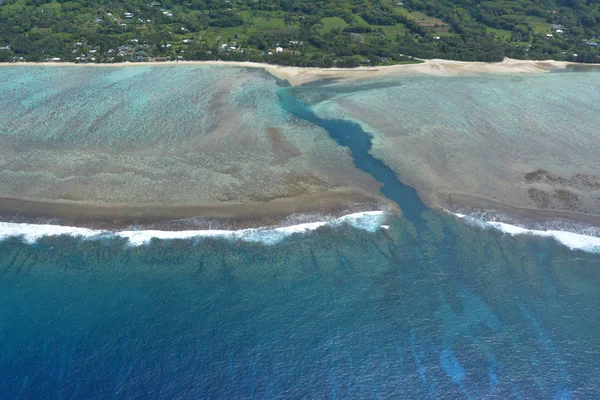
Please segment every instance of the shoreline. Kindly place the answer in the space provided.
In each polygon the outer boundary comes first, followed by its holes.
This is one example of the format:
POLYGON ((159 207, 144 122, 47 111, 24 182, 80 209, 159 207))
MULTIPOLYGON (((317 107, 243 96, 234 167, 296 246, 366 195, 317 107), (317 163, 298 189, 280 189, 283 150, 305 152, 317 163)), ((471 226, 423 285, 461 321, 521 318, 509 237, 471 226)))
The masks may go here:
MULTIPOLYGON (((214 218, 202 220, 194 219, 193 224, 182 224, 182 221, 170 221, 176 225, 166 224, 117 226, 117 225, 104 226, 84 224, 73 225, 65 224, 66 220, 6 221, 0 215, 0 241, 10 238, 19 238, 27 243, 34 243, 43 238, 64 235, 76 238, 93 240, 107 238, 124 239, 132 247, 150 244, 155 239, 162 240, 216 238, 268 245, 275 245, 291 235, 309 233, 326 226, 335 227, 347 224, 352 227, 370 232, 387 231, 390 227, 389 217, 400 216, 399 211, 381 203, 364 203, 326 213, 293 214, 279 219, 245 220, 241 217, 237 220, 237 224, 224 225, 214 218)), ((468 225, 478 229, 492 229, 511 236, 524 235, 550 238, 571 250, 595 253, 600 253, 600 224, 588 225, 589 221, 575 222, 561 218, 571 212, 522 209, 505 205, 503 211, 474 209, 466 209, 452 204, 452 209, 434 206, 430 209, 441 215, 446 214, 456 219, 458 223, 468 225), (525 212, 527 216, 503 213, 509 208, 525 212)), ((479 199, 480 204, 488 199, 479 199)), ((593 216, 599 222, 600 216, 593 216)), ((6 199, 0 199, 1 204, 6 199)))
POLYGON ((374 210, 397 211, 397 207, 384 198, 353 189, 339 189, 315 194, 286 198, 280 198, 264 202, 258 201, 234 203, 225 203, 170 206, 156 205, 100 204, 64 201, 5 198, 0 198, 0 222, 36 224, 46 224, 105 230, 120 230, 136 228, 176 231, 195 229, 220 229, 235 230, 271 226, 283 226, 322 220, 323 216, 330 217, 339 217, 353 213, 374 210))
POLYGON ((292 234, 312 232, 324 226, 337 227, 346 223, 355 228, 371 232, 389 229, 389 225, 381 225, 387 221, 387 213, 382 210, 356 212, 336 217, 323 218, 312 222, 303 222, 285 226, 264 226, 234 230, 212 229, 172 231, 158 230, 115 230, 93 229, 67 226, 44 224, 10 223, 0 222, 0 241, 9 238, 19 238, 27 243, 34 243, 43 238, 61 236, 67 236, 92 240, 105 238, 124 239, 132 246, 148 245, 154 239, 168 240, 181 239, 216 238, 242 241, 267 245, 274 245, 292 234))
MULTIPOLYGON (((100 204, 65 201, 0 198, 0 222, 20 224, 45 224, 98 230, 117 231, 132 229, 172 231, 185 231, 201 229, 239 230, 269 227, 278 228, 332 219, 355 213, 377 210, 400 216, 402 212, 397 205, 383 197, 352 189, 344 189, 303 196, 254 202, 172 206, 151 205, 100 204)), ((474 217, 485 217, 529 229, 544 229, 559 226, 572 227, 574 232, 584 228, 600 229, 600 215, 567 210, 550 210, 515 206, 484 197, 460 193, 439 193, 434 197, 419 193, 429 210, 439 213, 462 214, 474 217)))
POLYGON ((59 67, 86 67, 113 68, 155 66, 218 66, 261 69, 282 80, 286 80, 291 86, 297 86, 325 79, 340 79, 357 80, 378 78, 388 76, 417 75, 449 76, 487 74, 533 74, 564 70, 571 66, 583 68, 594 65, 571 62, 548 60, 539 61, 535 60, 520 60, 507 58, 500 62, 472 62, 437 59, 421 60, 424 62, 413 64, 400 64, 388 66, 347 68, 320 68, 287 66, 263 63, 235 61, 182 61, 152 62, 92 63, 88 64, 65 62, 28 62, 0 63, 0 67, 30 66, 59 67))
POLYGON ((515 206, 481 196, 477 196, 459 193, 440 193, 441 201, 433 201, 427 200, 426 203, 435 209, 456 213, 471 215, 483 215, 496 216, 505 221, 523 226, 535 227, 544 226, 550 226, 555 224, 578 225, 584 225, 588 227, 600 228, 600 215, 584 213, 578 211, 545 209, 522 207, 515 206))

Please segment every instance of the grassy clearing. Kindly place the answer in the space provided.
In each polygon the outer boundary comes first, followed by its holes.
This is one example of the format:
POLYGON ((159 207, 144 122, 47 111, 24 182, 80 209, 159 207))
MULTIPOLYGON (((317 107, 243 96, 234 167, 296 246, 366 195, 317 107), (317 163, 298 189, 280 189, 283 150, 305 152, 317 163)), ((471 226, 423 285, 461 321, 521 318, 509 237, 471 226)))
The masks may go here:
POLYGON ((490 33, 495 33, 496 37, 504 40, 510 40, 511 36, 511 32, 506 30, 497 29, 488 27, 487 29, 486 27, 486 31, 490 33))
POLYGON ((448 32, 436 32, 436 36, 443 37, 459 37, 460 35, 456 33, 448 32))
POLYGON ((325 18, 322 18, 321 21, 323 25, 322 27, 318 28, 319 33, 323 34, 329 32, 333 29, 337 28, 341 30, 348 26, 348 25, 342 18, 338 17, 329 17, 325 18))
POLYGON ((448 27, 448 24, 441 20, 441 19, 429 16, 421 12, 414 11, 407 14, 414 19, 418 24, 422 26, 433 27, 448 27))
POLYGON ((251 19, 251 24, 258 30, 262 31, 285 30, 286 26, 283 18, 277 17, 271 17, 269 16, 265 17, 259 16, 261 17, 255 17, 251 19))
POLYGON ((407 29, 404 24, 402 24, 398 23, 398 24, 391 26, 374 26, 372 27, 377 28, 381 27, 386 34, 394 34, 392 35, 400 34, 404 34, 407 30, 407 29))
POLYGON ((538 17, 527 17, 527 22, 531 25, 534 32, 534 34, 547 33, 551 33, 550 24, 542 18, 538 17))

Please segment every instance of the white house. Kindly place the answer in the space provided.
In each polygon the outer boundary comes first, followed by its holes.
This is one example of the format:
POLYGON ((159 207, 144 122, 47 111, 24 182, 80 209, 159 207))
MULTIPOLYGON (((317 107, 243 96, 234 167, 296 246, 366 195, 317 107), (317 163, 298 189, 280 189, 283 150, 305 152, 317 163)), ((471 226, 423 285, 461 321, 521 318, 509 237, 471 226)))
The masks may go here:
POLYGON ((276 53, 281 53, 283 52, 283 48, 281 47, 276 47, 276 53))

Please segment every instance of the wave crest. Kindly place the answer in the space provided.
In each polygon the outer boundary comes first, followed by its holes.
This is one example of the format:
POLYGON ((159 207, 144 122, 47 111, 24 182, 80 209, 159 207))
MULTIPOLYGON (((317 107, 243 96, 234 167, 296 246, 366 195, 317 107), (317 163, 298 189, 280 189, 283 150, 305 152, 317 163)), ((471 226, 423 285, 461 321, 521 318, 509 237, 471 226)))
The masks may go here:
POLYGON ((448 212, 463 220, 471 225, 486 229, 496 229, 510 235, 529 235, 545 237, 551 237, 559 243, 573 250, 580 250, 592 253, 600 253, 600 229, 589 227, 576 228, 573 224, 568 227, 572 230, 542 229, 530 229, 500 221, 495 219, 484 219, 485 214, 478 213, 474 215, 469 215, 458 213, 448 212))
POLYGON ((346 215, 332 220, 306 223, 282 227, 266 227, 237 230, 197 230, 175 231, 147 230, 113 231, 54 225, 0 222, 0 241, 12 237, 19 237, 26 242, 33 243, 44 237, 65 235, 73 237, 91 239, 118 237, 127 239, 130 245, 137 246, 147 244, 153 239, 161 239, 165 240, 199 238, 207 237, 239 240, 270 245, 275 244, 294 234, 310 232, 324 226, 339 226, 343 224, 348 224, 358 229, 373 232, 382 228, 382 224, 386 217, 383 211, 366 211, 346 215))

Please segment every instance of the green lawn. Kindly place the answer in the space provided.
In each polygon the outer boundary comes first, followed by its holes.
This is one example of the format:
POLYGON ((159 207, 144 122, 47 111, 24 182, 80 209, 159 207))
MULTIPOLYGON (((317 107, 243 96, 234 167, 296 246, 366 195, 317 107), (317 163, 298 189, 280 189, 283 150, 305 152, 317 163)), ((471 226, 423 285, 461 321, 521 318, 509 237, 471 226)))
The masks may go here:
POLYGON ((325 18, 322 18, 321 21, 323 25, 322 27, 318 28, 319 33, 323 34, 329 32, 333 29, 338 28, 341 30, 348 26, 348 25, 342 18, 338 17, 329 17, 325 18))
POLYGON ((511 32, 506 30, 497 29, 489 27, 488 28, 487 26, 486 31, 490 33, 494 33, 496 36, 497 37, 506 40, 510 40, 511 36, 511 32))
POLYGON ((262 17, 257 17, 251 18, 250 22, 256 29, 261 31, 278 30, 284 30, 286 27, 283 18, 277 17, 264 17, 260 16, 262 17))
POLYGON ((538 17, 527 17, 526 19, 528 23, 532 26, 534 33, 534 34, 545 33, 551 33, 550 25, 544 18, 538 17))

